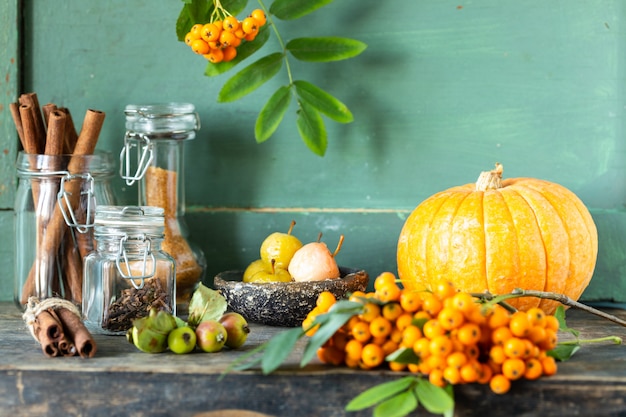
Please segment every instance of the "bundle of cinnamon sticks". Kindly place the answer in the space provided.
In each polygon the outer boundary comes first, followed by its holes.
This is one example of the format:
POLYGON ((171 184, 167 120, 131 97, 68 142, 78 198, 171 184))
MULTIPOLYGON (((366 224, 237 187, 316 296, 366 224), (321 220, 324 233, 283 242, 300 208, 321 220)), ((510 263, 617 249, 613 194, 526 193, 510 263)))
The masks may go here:
POLYGON ((53 298, 40 301, 34 297, 31 297, 23 317, 33 336, 40 344, 43 352, 47 357, 68 356, 79 356, 83 358, 92 358, 96 353, 97 347, 94 339, 82 322, 77 308, 66 300, 54 299, 53 298))
MULTIPOLYGON (((49 189, 40 189, 40 187, 50 187, 49 181, 44 184, 32 184, 33 201, 36 214, 37 241, 32 244, 37 245, 35 259, 22 288, 21 301, 24 306, 32 295, 42 299, 51 295, 61 296, 79 305, 82 300, 82 260, 93 248, 93 235, 89 232, 85 236, 67 225, 62 208, 57 202, 57 193, 49 189), (53 276, 61 270, 60 276, 53 276), (47 210, 39 209, 47 206, 47 210)), ((88 168, 85 156, 93 154, 105 117, 105 112, 90 109, 86 112, 80 133, 76 131, 69 109, 50 103, 40 107, 36 93, 21 94, 18 102, 10 104, 10 109, 24 152, 35 157, 39 155, 60 156, 56 161, 64 166, 52 166, 53 171, 62 171, 71 174, 84 174, 88 168)), ((82 179, 65 182, 65 192, 67 209, 78 216, 85 213, 81 205, 81 195, 82 179)), ((51 184, 58 187, 61 181, 57 184, 51 184)))

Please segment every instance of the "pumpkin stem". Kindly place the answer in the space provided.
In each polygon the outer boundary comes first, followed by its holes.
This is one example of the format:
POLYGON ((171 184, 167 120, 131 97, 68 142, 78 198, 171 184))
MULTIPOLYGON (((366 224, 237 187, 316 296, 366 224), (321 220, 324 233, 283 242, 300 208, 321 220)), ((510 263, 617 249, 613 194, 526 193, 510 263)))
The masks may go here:
POLYGON ((476 183, 476 191, 483 191, 497 189, 501 188, 503 168, 502 164, 496 162, 495 169, 488 171, 482 171, 476 183))

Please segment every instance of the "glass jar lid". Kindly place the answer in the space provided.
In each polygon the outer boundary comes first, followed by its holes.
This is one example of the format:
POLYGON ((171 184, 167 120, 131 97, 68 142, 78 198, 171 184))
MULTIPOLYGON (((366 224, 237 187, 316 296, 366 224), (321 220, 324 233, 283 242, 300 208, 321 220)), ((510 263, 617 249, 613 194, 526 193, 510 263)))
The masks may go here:
POLYGON ((200 120, 198 115, 195 111, 194 105, 187 103, 173 103, 142 105, 128 104, 125 109, 127 131, 134 133, 146 135, 151 139, 165 138, 166 139, 191 139, 195 137, 195 131, 200 130, 200 120))
POLYGON ((94 224, 94 230, 97 235, 123 235, 144 234, 154 236, 163 236, 164 230, 164 209, 159 207, 145 206, 119 206, 101 205, 96 208, 94 224))

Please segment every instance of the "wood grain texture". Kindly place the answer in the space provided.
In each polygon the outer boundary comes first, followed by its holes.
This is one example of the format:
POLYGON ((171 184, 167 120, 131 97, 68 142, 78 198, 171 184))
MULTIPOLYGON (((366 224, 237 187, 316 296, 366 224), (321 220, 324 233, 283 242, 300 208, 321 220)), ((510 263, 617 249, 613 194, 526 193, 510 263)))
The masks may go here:
MULTIPOLYGON (((186 355, 140 353, 122 337, 95 335, 99 352, 94 359, 66 358, 49 359, 43 356, 39 347, 24 327, 16 308, 8 303, 0 303, 0 404, 3 411, 13 416, 115 416, 119 415, 192 417, 210 411, 232 409, 243 409, 272 416, 371 416, 371 410, 349 414, 342 410, 352 398, 374 385, 398 378, 399 374, 382 371, 365 371, 325 366, 315 361, 303 369, 298 366, 304 345, 301 341, 278 372, 268 376, 252 371, 230 373, 220 380, 219 376, 239 355, 244 354, 284 328, 253 325, 249 339, 241 350, 209 354, 197 353, 186 355)), ((560 364, 557 375, 535 381, 516 381, 508 394, 500 396, 492 394, 487 387, 473 384, 455 387, 456 409, 455 416, 498 416, 502 415, 541 416, 588 415, 599 416, 626 416, 626 357, 622 345, 584 345, 570 361, 560 364)), ((585 313, 569 310, 568 325, 580 331, 581 339, 611 334, 626 336, 623 328, 585 313)), ((625 311, 616 311, 622 318, 626 317, 625 311)))

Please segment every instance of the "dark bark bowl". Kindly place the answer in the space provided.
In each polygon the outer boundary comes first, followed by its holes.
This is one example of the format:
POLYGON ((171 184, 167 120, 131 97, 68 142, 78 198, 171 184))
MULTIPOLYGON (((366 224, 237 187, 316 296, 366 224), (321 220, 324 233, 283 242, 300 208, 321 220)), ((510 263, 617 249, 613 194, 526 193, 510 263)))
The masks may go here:
POLYGON ((219 273, 214 280, 214 286, 225 298, 231 310, 242 314, 248 321, 272 326, 293 327, 300 326, 307 315, 315 306, 318 295, 324 291, 329 291, 334 294, 337 299, 355 291, 366 291, 369 279, 367 271, 339 266, 341 277, 336 279, 328 279, 323 281, 303 282, 242 283, 243 271, 227 271, 219 273))

